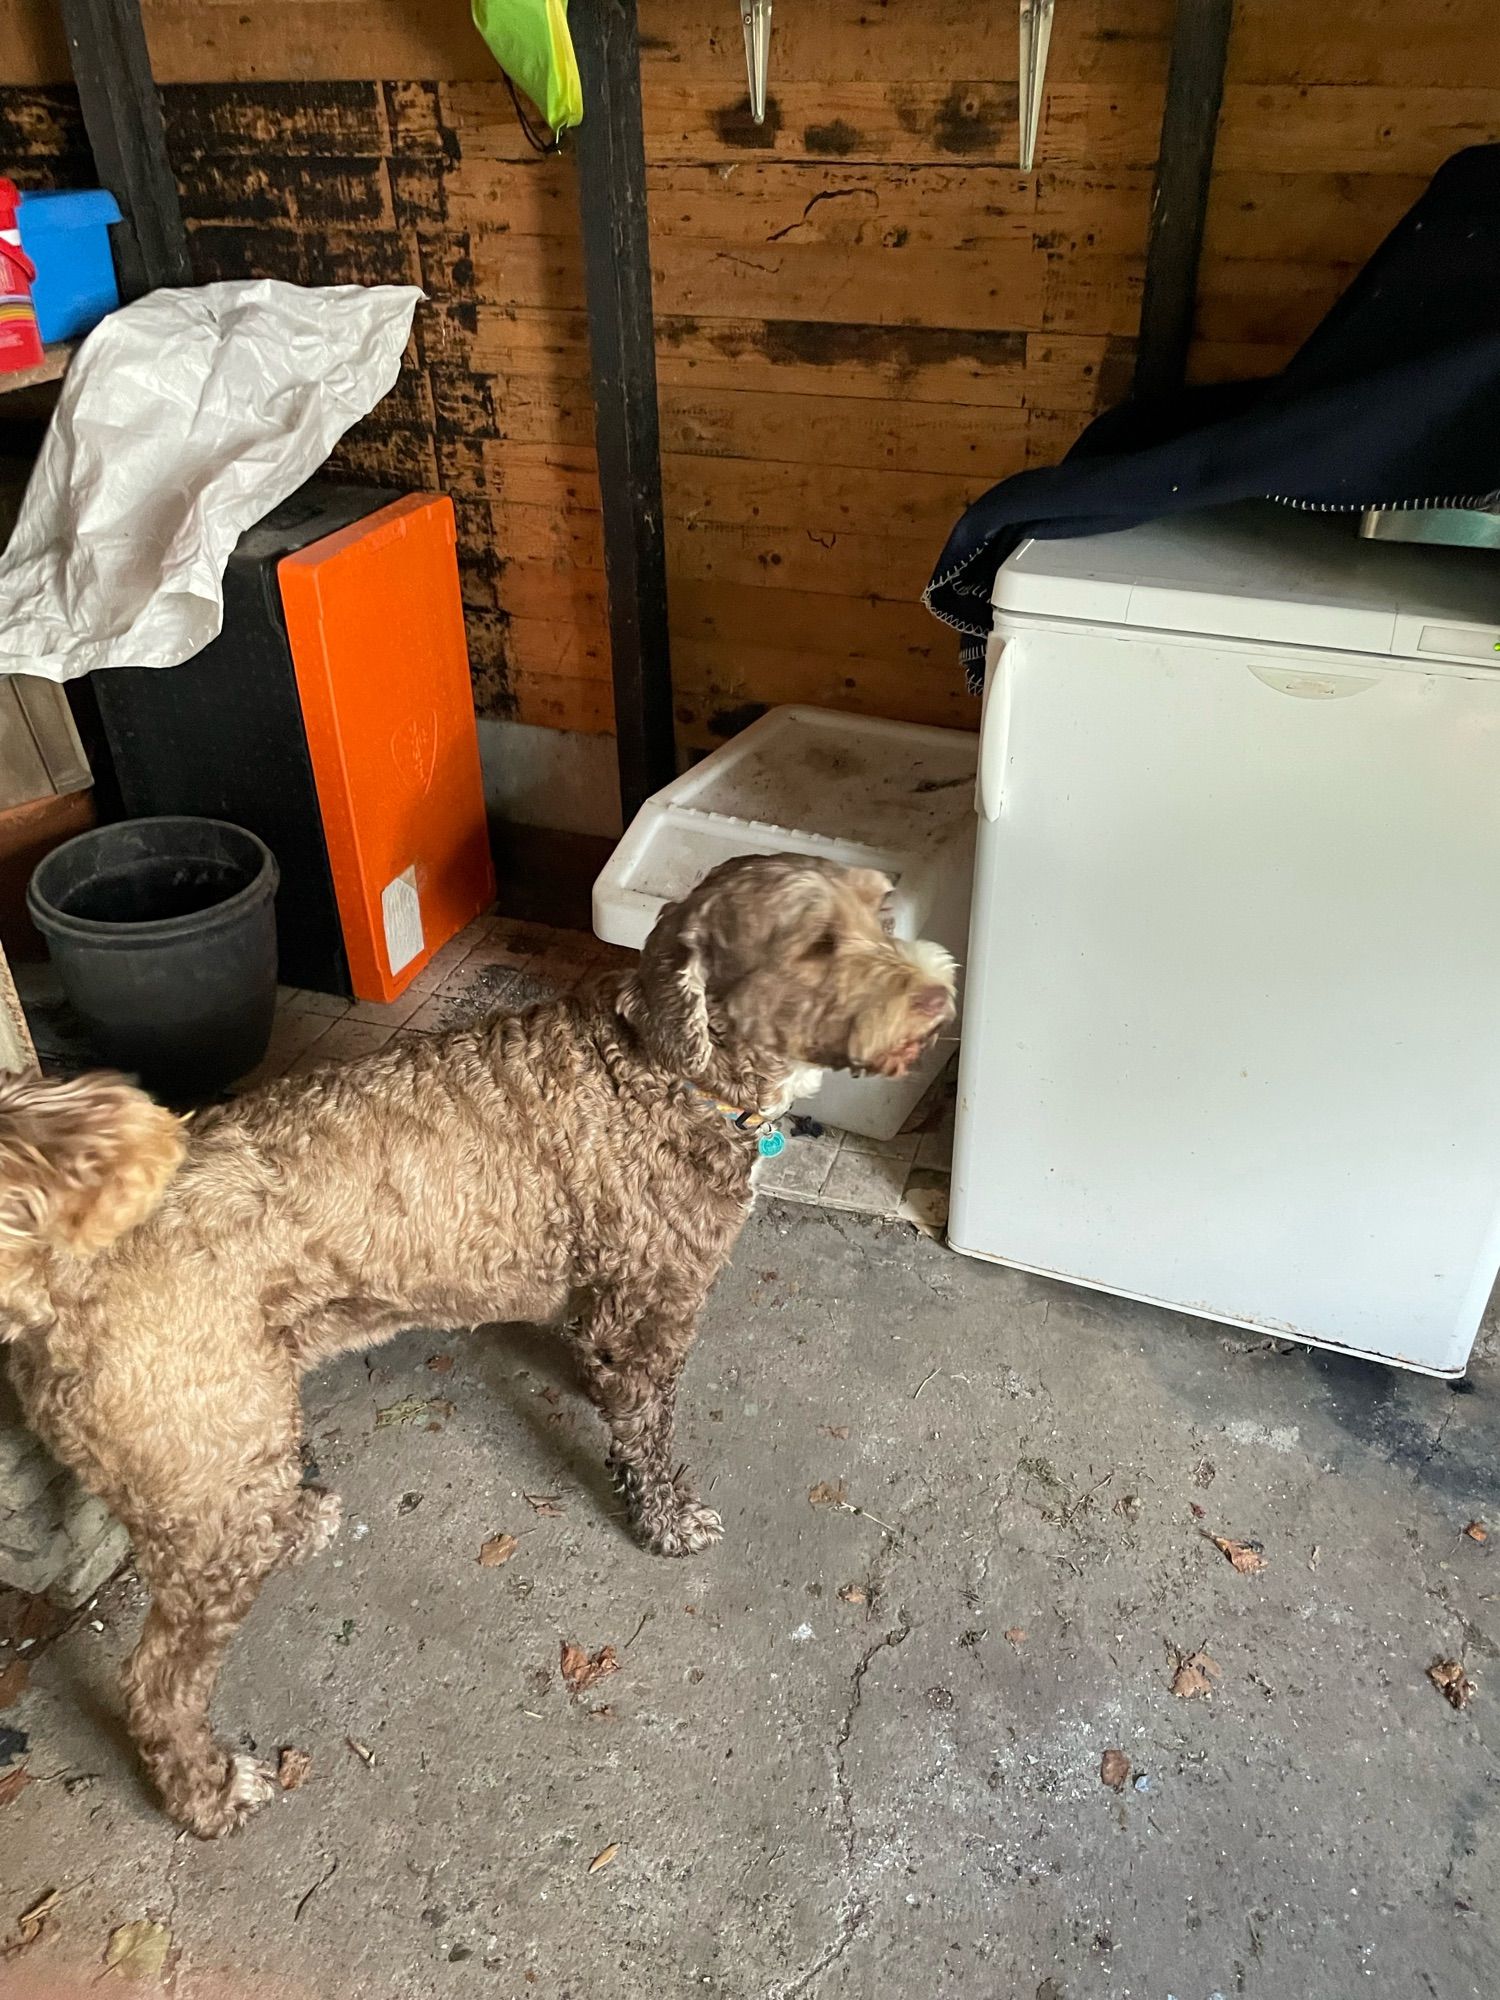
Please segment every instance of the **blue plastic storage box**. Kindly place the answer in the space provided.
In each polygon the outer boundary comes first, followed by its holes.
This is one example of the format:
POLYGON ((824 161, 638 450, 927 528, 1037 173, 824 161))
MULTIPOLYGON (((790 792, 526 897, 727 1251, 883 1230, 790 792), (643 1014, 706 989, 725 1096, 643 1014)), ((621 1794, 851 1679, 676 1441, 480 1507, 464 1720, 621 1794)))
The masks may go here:
POLYGON ((18 208, 22 248, 37 268, 32 295, 42 341, 47 344, 81 338, 120 303, 108 231, 123 218, 113 195, 101 190, 23 193, 18 208))

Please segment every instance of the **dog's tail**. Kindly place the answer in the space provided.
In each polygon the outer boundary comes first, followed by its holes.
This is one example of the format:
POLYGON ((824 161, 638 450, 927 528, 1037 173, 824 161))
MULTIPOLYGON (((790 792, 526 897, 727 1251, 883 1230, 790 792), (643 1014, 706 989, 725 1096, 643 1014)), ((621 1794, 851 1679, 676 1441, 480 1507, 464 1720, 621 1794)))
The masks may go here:
POLYGON ((121 1077, 99 1072, 63 1082, 32 1075, 0 1077, 0 1341, 19 1330, 12 1317, 33 1289, 45 1250, 85 1257, 99 1251, 152 1213, 183 1157, 184 1139, 179 1120, 121 1077))

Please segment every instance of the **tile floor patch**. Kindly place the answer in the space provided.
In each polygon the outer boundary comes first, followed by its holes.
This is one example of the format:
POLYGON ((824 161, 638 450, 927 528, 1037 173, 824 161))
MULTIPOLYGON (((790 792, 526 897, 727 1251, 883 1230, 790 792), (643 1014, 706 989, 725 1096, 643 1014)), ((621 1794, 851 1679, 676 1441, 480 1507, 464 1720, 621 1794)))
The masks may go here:
POLYGON ((823 1201, 829 1205, 869 1213, 891 1213, 899 1204, 907 1176, 907 1168, 904 1162, 879 1154, 865 1152, 852 1145, 849 1136, 845 1136, 820 1192, 823 1201))
POLYGON ((892 1140, 876 1140, 826 1127, 814 1136, 800 1132, 795 1120, 786 1124, 788 1143, 782 1155, 766 1167, 759 1184, 761 1192, 812 1205, 905 1220, 929 1234, 940 1234, 946 1225, 954 1106, 956 1101, 955 1062, 951 1062, 916 1107, 902 1133, 892 1140))

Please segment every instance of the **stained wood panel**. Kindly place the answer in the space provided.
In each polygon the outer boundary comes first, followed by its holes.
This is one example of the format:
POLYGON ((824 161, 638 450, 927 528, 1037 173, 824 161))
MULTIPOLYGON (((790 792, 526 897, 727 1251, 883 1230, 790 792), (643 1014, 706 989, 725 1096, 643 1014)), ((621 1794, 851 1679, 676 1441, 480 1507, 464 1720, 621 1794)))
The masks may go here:
POLYGON ((769 527, 753 522, 701 519, 669 522, 669 550, 674 574, 684 579, 768 590, 780 589, 909 605, 916 603, 931 567, 927 541, 860 529, 823 531, 769 527))
MULTIPOLYGON (((141 0, 155 72, 165 84, 406 78, 490 81, 494 66, 464 7, 398 0, 141 0)), ((775 24, 776 72, 822 83, 899 82, 916 75, 946 79, 973 73, 977 54, 996 65, 994 74, 1015 83, 1016 35, 994 36, 992 17, 969 0, 924 0, 916 27, 892 21, 898 9, 886 0, 818 0, 815 7, 786 8, 775 24)), ((1073 0, 1054 30, 1054 48, 1071 75, 1115 88, 1154 83, 1161 33, 1157 0, 1073 0)), ((732 101, 743 73, 738 21, 718 0, 643 0, 643 72, 668 69, 710 80, 732 101)), ((0 38, 11 82, 24 86, 67 81, 70 71, 51 0, 0 0, 0 38)))
MULTIPOLYGON (((950 77, 972 74, 981 57, 995 75, 1015 82, 1019 48, 1015 34, 995 34, 993 12, 976 11, 972 0, 924 0, 917 24, 897 18, 908 11, 899 0, 819 0, 818 6, 789 6, 774 18, 775 73, 830 85, 826 98, 836 104, 842 87, 851 82, 899 82, 915 76, 950 77)), ((1052 44, 1066 75, 1114 88, 1147 86, 1156 80, 1162 36, 1162 10, 1155 0, 1071 0, 1066 12, 1059 7, 1052 44)), ((739 26, 732 10, 727 18, 718 0, 642 0, 643 74, 659 69, 716 81, 744 74, 732 66, 742 55, 739 26)))
MULTIPOLYGON (((950 164, 957 160, 1003 164, 1017 159, 1019 90, 1013 81, 971 78, 841 83, 832 116, 826 84, 789 77, 778 83, 762 126, 753 125, 744 99, 727 94, 723 81, 673 76, 647 83, 646 140, 651 159, 692 162, 724 153, 748 157, 763 153, 791 159, 950 164)), ((1103 85, 1069 85, 1061 75, 1047 95, 1041 151, 1051 163, 1080 167, 1139 166, 1154 157, 1159 108, 1145 92, 1116 92, 1103 85)))
POLYGON ((1441 161, 1463 146, 1500 140, 1500 21, 1491 0, 1353 0, 1334 14, 1280 0, 1237 0, 1202 266, 1192 371, 1198 379, 1269 374, 1289 357, 1420 193, 1441 161))
MULTIPOLYGON (((729 461, 669 452, 663 467, 670 479, 669 518, 692 521, 713 520, 821 534, 878 532, 894 538, 918 541, 929 555, 935 552, 952 521, 992 479, 990 473, 969 477, 831 465, 813 469, 764 459, 729 461)), ((1020 468, 1023 459, 1015 451, 993 476, 1000 477, 1020 468)), ((831 620, 841 615, 841 607, 829 606, 831 620)))
POLYGON ((958 474, 969 487, 978 479, 993 483, 996 465, 1015 457, 1016 440, 1024 441, 1026 413, 922 404, 881 406, 873 423, 870 399, 827 395, 786 396, 776 391, 684 390, 670 384, 660 392, 663 450, 674 454, 820 468, 865 467, 907 475, 958 474))
MULTIPOLYGON (((640 0, 675 678, 683 744, 701 749, 778 699, 810 700, 927 720, 973 723, 948 637, 916 603, 934 556, 960 508, 998 477, 1060 456, 1092 414, 1128 387, 1173 0, 1071 0, 1057 12, 1038 173, 1018 174, 1015 16, 980 0, 826 0, 777 8, 767 124, 749 123, 737 11, 723 0, 640 0)), ((420 282, 429 293, 399 390, 342 444, 337 462, 362 477, 446 489, 455 496, 475 693, 488 711, 592 731, 611 726, 596 480, 573 161, 532 154, 464 7, 385 0, 142 0, 195 252, 203 276, 278 275, 309 283, 420 282)), ((1295 0, 1238 0, 1200 287, 1196 375, 1265 373, 1298 343, 1451 150, 1500 135, 1500 42, 1492 0, 1353 0, 1331 13, 1295 0)), ((65 86, 68 71, 49 0, 0 0, 0 151, 32 184, 86 179, 87 158, 65 86)))
POLYGON ((798 651, 782 652, 756 643, 752 634, 736 634, 731 643, 674 638, 674 675, 679 723, 687 730, 701 729, 710 739, 723 740, 769 706, 798 701, 858 713, 874 713, 943 726, 973 727, 973 704, 957 674, 893 664, 886 648, 870 659, 836 651, 811 655, 798 651))
POLYGON ((1017 173, 1016 41, 982 8, 938 0, 917 24, 909 10, 842 6, 778 15, 769 116, 755 129, 725 74, 738 78, 737 24, 701 0, 652 0, 645 80, 665 490, 673 587, 674 667, 689 738, 781 698, 819 699, 927 719, 975 718, 957 683, 952 639, 919 609, 919 591, 958 511, 992 482, 1066 446, 1119 376, 1135 326, 1170 4, 1078 5, 1056 29, 1040 174, 1017 173))
POLYGON ((1237 77, 1244 83, 1323 84, 1404 88, 1431 86, 1444 91, 1467 86, 1500 89, 1500 34, 1493 0, 1341 0, 1336 8, 1293 5, 1286 0, 1236 0, 1234 60, 1237 77))
MULTIPOLYGON (((1043 406, 1092 411, 1101 397, 1101 377, 1125 378, 1130 342, 1108 336, 1048 335, 1015 330, 866 325, 787 318, 756 320, 657 313, 658 382, 727 389, 763 389, 791 395, 837 393, 874 400, 1000 407, 1043 406)), ((475 304, 462 320, 440 312, 423 314, 423 352, 495 377, 512 368, 563 395, 567 384, 587 381, 586 327, 581 312, 533 312, 475 304)))
MULTIPOLYGON (((779 528, 741 519, 667 520, 669 559, 673 576, 706 581, 716 580, 768 590, 780 588, 909 604, 916 602, 930 569, 926 544, 920 539, 853 530, 818 531, 779 528)), ((602 550, 596 517, 576 510, 564 514, 523 501, 489 501, 493 539, 506 550, 502 573, 504 601, 519 614, 541 616, 549 592, 573 587, 546 580, 585 574, 587 592, 597 596, 596 579, 602 575, 602 550)))
POLYGON ((1226 86, 1217 160, 1220 171, 1253 169, 1314 174, 1415 174, 1426 178, 1438 163, 1461 146, 1493 141, 1500 107, 1500 87, 1469 84, 1425 87, 1313 84, 1278 86, 1234 82, 1226 86))
MULTIPOLYGON (((488 78, 494 73, 492 63, 464 8, 413 0, 141 0, 154 72, 162 84, 298 82, 397 77, 488 78)), ((6 76, 17 87, 66 82, 70 74, 66 50, 51 0, 0 0, 0 47, 6 52, 6 76)))
MULTIPOLYGON (((898 714, 973 718, 948 635, 919 608, 920 588, 958 510, 994 480, 1063 448, 1129 366, 1170 0, 1076 0, 1058 24, 1041 173, 1016 172, 1016 41, 978 0, 924 0, 923 15, 861 0, 827 0, 777 19, 772 109, 763 129, 748 123, 737 19, 714 0, 643 0, 643 61, 668 543, 684 729, 713 732, 770 700, 803 697, 898 714)), ((415 279, 429 292, 403 388, 341 445, 337 463, 363 477, 446 487, 458 507, 463 587, 478 698, 493 711, 586 727, 608 726, 608 673, 574 166, 532 155, 464 12, 340 0, 263 0, 254 8, 143 0, 196 255, 204 276, 276 273, 311 283, 415 279)), ((40 10, 8 0, 12 43, 45 48, 40 10)), ((31 140, 62 155, 66 121, 46 115, 31 140)))
POLYGON ((1222 169, 1216 173, 1204 255, 1253 262, 1294 262, 1339 267, 1362 262, 1424 191, 1427 175, 1275 172, 1222 169))

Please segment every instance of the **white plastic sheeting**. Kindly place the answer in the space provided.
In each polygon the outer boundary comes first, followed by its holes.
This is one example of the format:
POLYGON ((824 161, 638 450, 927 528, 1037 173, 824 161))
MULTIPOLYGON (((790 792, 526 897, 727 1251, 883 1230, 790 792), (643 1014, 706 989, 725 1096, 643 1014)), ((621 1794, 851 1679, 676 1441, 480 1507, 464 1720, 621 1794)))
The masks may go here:
POLYGON ((59 681, 113 666, 171 667, 195 655, 222 629, 224 568, 239 536, 310 478, 345 431, 370 411, 395 383, 420 290, 398 286, 306 288, 268 279, 156 291, 106 317, 72 362, 0 569, 0 672, 26 672, 59 681))

